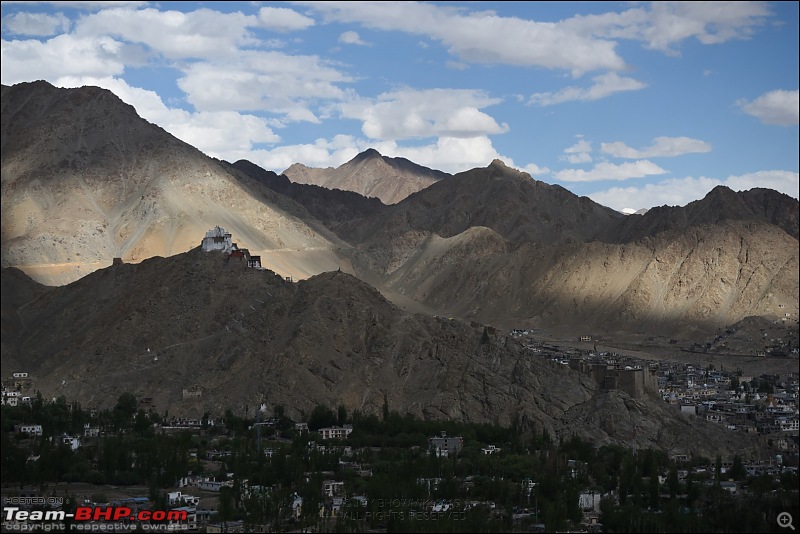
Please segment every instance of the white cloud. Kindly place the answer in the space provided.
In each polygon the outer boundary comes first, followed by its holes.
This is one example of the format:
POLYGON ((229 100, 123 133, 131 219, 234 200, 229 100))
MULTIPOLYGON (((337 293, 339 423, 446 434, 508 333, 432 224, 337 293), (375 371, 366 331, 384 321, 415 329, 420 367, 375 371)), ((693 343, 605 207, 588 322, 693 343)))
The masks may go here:
POLYGON ((760 2, 748 2, 733 1, 729 2, 655 2, 651 3, 650 24, 643 32, 643 37, 651 48, 665 50, 672 45, 693 36, 703 44, 718 44, 733 39, 747 38, 752 35, 756 27, 760 26, 769 12, 768 6, 760 2))
POLYGON ((586 182, 608 180, 625 180, 654 175, 664 174, 669 172, 647 160, 641 160, 634 162, 627 162, 617 165, 607 162, 601 162, 594 166, 591 170, 587 171, 579 169, 565 169, 555 173, 555 180, 565 182, 586 182))
POLYGON ((617 54, 615 38, 644 42, 647 47, 671 53, 673 46, 693 37, 704 44, 715 44, 751 36, 770 13, 767 5, 759 2, 654 2, 647 7, 637 7, 626 11, 574 17, 556 22, 542 22, 511 17, 501 17, 490 11, 467 13, 465 8, 410 2, 304 2, 311 8, 321 13, 329 20, 360 24, 371 28, 402 31, 439 41, 464 62, 529 66, 569 70, 575 77, 594 70, 623 70, 626 62, 617 54))
POLYGON ((587 88, 572 86, 567 87, 555 92, 533 93, 528 101, 532 104, 547 106, 572 101, 591 101, 605 98, 619 92, 639 90, 646 87, 646 84, 635 79, 621 76, 614 72, 609 72, 604 74, 593 77, 593 84, 587 88))
POLYGON ((441 43, 454 55, 465 62, 530 66, 569 70, 576 76, 592 70, 625 68, 625 63, 615 51, 615 43, 576 31, 561 23, 540 22, 512 17, 501 17, 490 11, 466 13, 463 8, 412 2, 319 2, 305 4, 330 20, 361 24, 366 27, 422 35, 441 43))
POLYGON ((287 120, 296 121, 318 122, 319 120, 309 107, 321 101, 342 100, 346 93, 336 84, 351 81, 348 77, 315 56, 294 56, 275 51, 242 51, 237 56, 223 63, 213 62, 197 62, 186 67, 185 74, 178 82, 179 87, 187 93, 187 100, 199 110, 208 111, 237 110, 268 110, 272 113, 284 115, 287 120))
POLYGON ((438 138, 435 143, 415 147, 399 146, 393 141, 385 141, 373 145, 381 154, 391 157, 404 157, 418 164, 453 174, 479 167, 485 167, 495 159, 503 160, 507 165, 514 167, 511 158, 503 156, 496 151, 488 137, 480 136, 466 138, 442 136, 438 138))
POLYGON ((545 167, 541 167, 533 163, 531 163, 522 168, 522 170, 532 175, 532 176, 549 174, 551 172, 549 168, 545 167))
POLYGON ((752 189, 756 187, 773 189, 788 195, 794 198, 800 198, 800 175, 796 172, 776 170, 762 171, 736 176, 730 176, 722 183, 737 191, 752 189))
POLYGON ((229 159, 230 155, 250 151, 256 143, 275 143, 279 138, 269 127, 264 119, 255 116, 233 112, 202 112, 190 113, 180 109, 168 108, 155 92, 129 86, 125 81, 112 78, 63 77, 53 84, 62 87, 80 87, 86 85, 98 86, 114 92, 120 99, 134 107, 139 115, 150 122, 157 124, 176 137, 200 150, 210 156, 222 159, 229 159))
POLYGON ((279 31, 284 31, 303 30, 315 24, 314 20, 291 9, 286 8, 262 7, 259 11, 258 16, 262 26, 269 29, 279 31))
POLYGON ((563 151, 565 155, 560 157, 561 160, 565 160, 571 164, 575 164, 588 163, 592 162, 592 158, 590 154, 592 150, 591 144, 592 143, 581 138, 576 144, 567 148, 563 151))
POLYGON ((498 125, 495 120, 479 109, 501 102, 475 90, 437 89, 423 90, 404 89, 380 95, 375 99, 358 99, 342 104, 340 108, 343 116, 363 121, 362 132, 371 139, 392 140, 438 136, 467 138, 502 133, 508 130, 508 125, 498 125))
POLYGON ((647 47, 673 54, 672 46, 693 37, 703 44, 717 44, 734 39, 744 39, 750 37, 770 13, 768 6, 760 2, 676 2, 666 1, 652 3, 644 7, 638 7, 617 13, 612 12, 596 15, 576 16, 563 22, 564 26, 577 33, 589 34, 598 38, 637 40, 644 42, 647 47))
POLYGON ((650 208, 663 205, 682 206, 703 197, 716 186, 724 185, 738 192, 758 187, 773 189, 798 199, 798 185, 800 177, 797 172, 774 170, 776 171, 763 171, 737 176, 731 176, 723 180, 705 177, 674 178, 651 184, 647 184, 640 187, 616 187, 592 193, 588 195, 592 200, 614 209, 621 210, 629 206, 635 206, 635 209, 650 208))
POLYGON ((3 84, 8 85, 41 79, 53 80, 63 76, 80 76, 101 77, 121 75, 126 67, 119 54, 124 45, 109 37, 78 37, 64 34, 42 42, 35 40, 26 40, 2 41, 2 48, 0 52, 0 69, 3 84))
POLYGON ((451 173, 457 173, 477 167, 485 167, 495 159, 500 159, 513 167, 513 160, 498 153, 493 147, 489 137, 457 138, 440 137, 435 143, 415 146, 400 146, 393 141, 376 142, 344 135, 340 135, 331 140, 319 139, 312 144, 288 145, 269 150, 258 150, 241 153, 236 159, 248 159, 264 168, 280 173, 294 163, 300 163, 312 167, 337 167, 353 158, 356 154, 368 148, 374 148, 386 157, 402 157, 421 165, 451 173))
POLYGON ((571 164, 576 164, 591 163, 593 160, 590 154, 585 152, 574 154, 569 154, 560 158, 561 159, 566 161, 571 164))
POLYGON ((231 153, 229 161, 235 161, 239 159, 246 159, 266 169, 281 173, 294 163, 301 163, 307 166, 323 168, 330 167, 337 167, 353 158, 360 152, 370 147, 365 141, 346 135, 337 135, 332 140, 318 139, 312 143, 279 146, 272 149, 260 149, 238 153, 231 153))
POLYGON ((368 43, 364 42, 360 37, 358 33, 354 31, 346 31, 341 34, 338 39, 339 42, 346 44, 358 45, 363 46, 368 46, 368 43))
POLYGON ((77 19, 75 31, 78 36, 108 35, 133 43, 140 43, 147 46, 155 53, 171 59, 184 59, 225 57, 234 56, 242 45, 257 44, 247 27, 259 27, 262 23, 258 17, 245 15, 241 13, 223 13, 203 8, 187 13, 176 11, 161 11, 152 8, 138 9, 112 8, 77 19))
POLYGON ((737 103, 745 112, 757 118, 765 124, 781 125, 785 126, 796 125, 800 122, 800 92, 797 90, 790 91, 784 90, 776 90, 763 94, 751 102, 742 100, 737 103))
POLYGON ((54 15, 50 15, 42 13, 29 13, 21 12, 2 18, 2 24, 3 28, 13 34, 44 37, 68 31, 71 25, 69 19, 60 13, 54 15))
POLYGON ((618 158, 639 159, 657 157, 672 157, 690 153, 703 153, 711 151, 711 145, 701 140, 685 137, 657 137, 651 146, 641 150, 634 149, 621 142, 605 143, 601 143, 601 152, 618 158))

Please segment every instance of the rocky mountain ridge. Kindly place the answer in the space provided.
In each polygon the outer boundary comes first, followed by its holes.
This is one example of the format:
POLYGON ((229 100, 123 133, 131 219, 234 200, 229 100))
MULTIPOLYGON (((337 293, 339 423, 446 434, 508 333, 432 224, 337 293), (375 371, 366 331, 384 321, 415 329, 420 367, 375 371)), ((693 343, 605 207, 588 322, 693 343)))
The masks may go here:
POLYGON ((331 189, 345 190, 355 192, 363 196, 379 198, 384 204, 396 204, 411 194, 450 176, 446 173, 419 165, 404 158, 393 158, 381 155, 376 149, 368 149, 357 155, 351 160, 336 168, 315 168, 296 163, 282 172, 294 183, 316 185, 331 189))
MULTIPOLYGON (((633 437, 641 447, 655 446, 701 454, 743 446, 711 424, 691 424, 676 412, 668 412, 659 398, 647 396, 633 399, 623 392, 601 390, 590 377, 531 355, 510 337, 488 332, 484 325, 403 312, 366 283, 338 270, 292 284, 270 271, 232 267, 225 253, 196 249, 166 258, 154 257, 136 265, 124 264, 103 268, 67 286, 37 289, 37 296, 23 306, 17 305, 33 283, 18 284, 19 270, 2 270, 3 287, 13 289, 2 304, 2 320, 19 317, 18 336, 4 344, 4 368, 25 368, 41 392, 77 400, 86 408, 111 405, 122 392, 131 391, 150 409, 194 417, 227 409, 252 413, 260 403, 285 405, 289 414, 299 420, 320 404, 379 414, 385 398, 392 409, 430 419, 450 419, 508 424, 515 420, 529 430, 546 428, 556 437, 576 434, 599 443, 629 443, 633 437)), ((758 449, 754 439, 744 445, 758 449)))

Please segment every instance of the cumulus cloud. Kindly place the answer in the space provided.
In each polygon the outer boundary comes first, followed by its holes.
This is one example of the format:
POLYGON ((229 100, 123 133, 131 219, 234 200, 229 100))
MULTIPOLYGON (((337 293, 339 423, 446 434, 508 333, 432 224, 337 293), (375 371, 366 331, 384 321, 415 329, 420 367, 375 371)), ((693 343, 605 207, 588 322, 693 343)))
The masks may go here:
POLYGON ((134 43, 140 43, 148 47, 155 54, 171 59, 186 59, 235 56, 241 46, 257 43, 247 27, 259 27, 262 23, 258 17, 239 13, 223 13, 203 8, 187 13, 176 11, 161 11, 151 8, 143 9, 111 8, 83 17, 76 22, 75 33, 79 36, 106 35, 134 43))
POLYGON ((86 76, 98 78, 123 74, 125 67, 125 63, 121 56, 125 45, 109 37, 80 37, 64 34, 42 42, 35 40, 24 40, 4 41, 0 53, 0 67, 4 84, 13 84, 41 79, 53 80, 63 76, 86 76))
POLYGON ((797 90, 790 91, 784 90, 776 90, 764 94, 752 101, 741 100, 737 104, 747 113, 759 119, 762 123, 774 125, 781 125, 785 126, 796 125, 800 122, 800 92, 797 90))
POLYGON ((339 106, 343 117, 362 120, 362 131, 368 138, 386 140, 396 140, 412 138, 422 138, 435 136, 465 138, 502 133, 508 130, 507 124, 499 125, 495 120, 479 109, 501 102, 500 100, 489 97, 481 91, 456 89, 439 89, 423 90, 403 89, 381 95, 375 99, 356 99, 339 106))
POLYGON ((694 38, 705 45, 718 44, 729 40, 749 38, 770 14, 768 6, 760 2, 666 2, 651 2, 648 6, 637 7, 617 13, 611 12, 596 15, 576 16, 564 21, 564 26, 577 33, 587 33, 599 38, 636 40, 645 43, 645 47, 675 54, 674 46, 687 39, 694 38))
POLYGON ((477 167, 486 167, 493 159, 501 159, 513 167, 513 160, 498 153, 488 137, 458 138, 441 137, 434 143, 411 146, 402 146, 393 141, 383 141, 377 142, 340 134, 331 140, 319 139, 313 143, 281 146, 270 150, 262 149, 243 153, 239 159, 246 158, 263 167, 281 173, 295 162, 314 167, 337 167, 353 158, 356 154, 368 148, 374 148, 386 157, 403 157, 421 165, 453 174, 477 167))
POLYGON ((368 43, 364 42, 360 37, 358 33, 354 31, 347 31, 339 35, 338 41, 345 44, 368 46, 368 43))
POLYGON ((499 16, 493 11, 466 12, 464 8, 411 2, 308 2, 308 6, 330 20, 360 24, 372 28, 401 31, 439 41, 464 62, 540 67, 569 70, 575 77, 594 70, 623 70, 626 64, 616 51, 617 38, 642 42, 649 48, 674 53, 673 47, 692 37, 704 44, 717 44, 733 39, 749 38, 771 13, 766 5, 759 2, 654 2, 648 6, 590 16, 577 16, 555 22, 546 22, 499 16))
POLYGON ((199 112, 191 113, 180 109, 167 107, 155 92, 129 86, 125 81, 113 78, 65 77, 56 81, 55 85, 62 87, 80 87, 86 85, 98 86, 112 91, 125 102, 133 106, 141 117, 160 126, 173 135, 213 157, 227 159, 234 153, 245 153, 251 150, 256 144, 277 142, 280 138, 269 127, 264 119, 255 116, 233 112, 199 112))
POLYGON ((621 142, 605 143, 601 143, 600 151, 616 158, 639 159, 657 157, 672 157, 690 153, 703 153, 711 151, 711 145, 703 141, 687 137, 656 137, 652 145, 641 150, 634 149, 621 142))
POLYGON ((532 176, 543 175, 549 174, 551 172, 549 168, 540 166, 533 163, 531 163, 522 168, 522 170, 532 175, 532 176))
POLYGON ((60 13, 52 15, 41 13, 27 13, 22 12, 2 18, 2 28, 12 34, 44 37, 68 31, 71 25, 69 19, 60 13))
POLYGON ((592 162, 592 158, 590 154, 592 150, 591 142, 581 139, 576 144, 569 147, 563 151, 565 155, 560 157, 561 160, 565 160, 572 164, 588 163, 592 162))
POLYGON ((615 50, 615 43, 573 30, 560 23, 540 22, 512 17, 501 17, 490 11, 466 13, 463 8, 412 2, 320 2, 307 4, 309 8, 318 12, 328 20, 361 24, 366 27, 421 35, 443 44, 450 52, 464 62, 540 67, 569 70, 575 77, 592 70, 625 68, 625 63, 615 50))
POLYGON ((533 93, 529 99, 529 103, 542 106, 547 106, 572 101, 591 101, 605 98, 619 92, 639 90, 645 88, 646 84, 635 79, 621 76, 614 72, 609 72, 592 78, 593 84, 587 88, 572 86, 567 87, 555 92, 533 93))
POLYGON ((601 162, 594 166, 591 170, 587 171, 579 169, 566 169, 556 172, 554 175, 557 181, 568 182, 587 182, 607 180, 617 180, 619 181, 667 173, 667 171, 647 160, 641 160, 634 162, 626 162, 618 165, 607 162, 601 162))
POLYGON ((311 143, 283 145, 268 149, 262 148, 239 152, 231 152, 228 161, 234 161, 240 159, 246 159, 268 170, 281 173, 294 163, 301 163, 307 166, 323 168, 330 167, 337 167, 353 158, 360 152, 370 147, 365 140, 342 134, 336 136, 330 140, 320 138, 311 143))
POLYGON ((269 29, 279 31, 286 31, 303 30, 315 24, 313 19, 288 8, 263 7, 259 10, 258 17, 262 26, 269 29))
POLYGON ((268 109, 272 113, 284 115, 287 120, 296 121, 318 122, 318 118, 309 108, 310 104, 330 100, 339 100, 345 97, 345 92, 337 84, 347 82, 351 79, 316 56, 289 55, 276 51, 242 51, 236 57, 224 62, 197 62, 185 67, 184 76, 178 80, 179 87, 187 93, 187 100, 199 110, 208 111, 239 110, 259 110, 268 109))
POLYGON ((485 167, 495 159, 503 160, 508 166, 513 166, 513 161, 509 158, 498 153, 487 136, 478 136, 466 138, 441 136, 433 143, 420 146, 399 146, 393 141, 385 141, 373 145, 381 154, 391 157, 403 157, 422 165, 453 174, 479 167, 485 167))
POLYGON ((800 177, 797 172, 774 170, 772 171, 762 171, 720 179, 705 177, 693 178, 695 177, 674 178, 638 187, 616 187, 587 194, 594 201, 617 210, 621 210, 629 206, 635 206, 635 209, 650 208, 663 205, 682 206, 703 197, 716 186, 724 185, 738 192, 758 187, 773 189, 798 199, 798 185, 800 177))

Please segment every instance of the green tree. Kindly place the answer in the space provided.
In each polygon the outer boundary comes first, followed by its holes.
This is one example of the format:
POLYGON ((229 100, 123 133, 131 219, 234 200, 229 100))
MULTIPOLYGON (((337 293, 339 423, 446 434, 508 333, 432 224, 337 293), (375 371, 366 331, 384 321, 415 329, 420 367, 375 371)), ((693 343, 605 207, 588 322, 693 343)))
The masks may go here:
POLYGON ((746 476, 746 471, 743 465, 741 457, 737 453, 733 460, 731 470, 731 477, 736 481, 743 480, 746 476))
POLYGON ((347 415, 347 411, 344 406, 340 404, 337 409, 337 424, 340 426, 344 426, 347 422, 348 418, 347 415))
POLYGON ((310 415, 308 421, 308 426, 310 430, 315 431, 319 429, 334 426, 337 422, 337 418, 331 409, 323 405, 315 406, 310 415))
POLYGON ((229 521, 233 519, 236 513, 233 489, 228 486, 221 486, 219 493, 219 503, 218 514, 221 521, 229 521))
POLYGON ((669 488, 670 499, 674 500, 677 496, 679 488, 679 479, 676 465, 672 465, 669 472, 667 479, 667 483, 669 488))
POLYGON ((130 428, 133 423, 133 417, 137 409, 137 402, 136 397, 131 393, 127 392, 122 394, 121 394, 112 412, 112 420, 114 425, 117 429, 130 428))

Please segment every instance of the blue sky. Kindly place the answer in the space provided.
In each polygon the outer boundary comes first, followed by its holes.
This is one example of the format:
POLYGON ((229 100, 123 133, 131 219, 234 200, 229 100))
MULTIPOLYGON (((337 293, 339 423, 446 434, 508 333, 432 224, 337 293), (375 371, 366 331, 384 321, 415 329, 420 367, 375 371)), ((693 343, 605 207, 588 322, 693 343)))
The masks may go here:
POLYGON ((211 156, 228 160, 247 159, 279 173, 296 161, 314 167, 338 166, 367 148, 452 173, 488 165, 496 157, 544 182, 557 184, 617 210, 688 204, 721 183, 737 190, 766 186, 798 198, 798 2, 652 2, 443 2, 2 2, 2 84, 43 79, 63 88, 94 84, 112 90, 144 117, 211 156))

